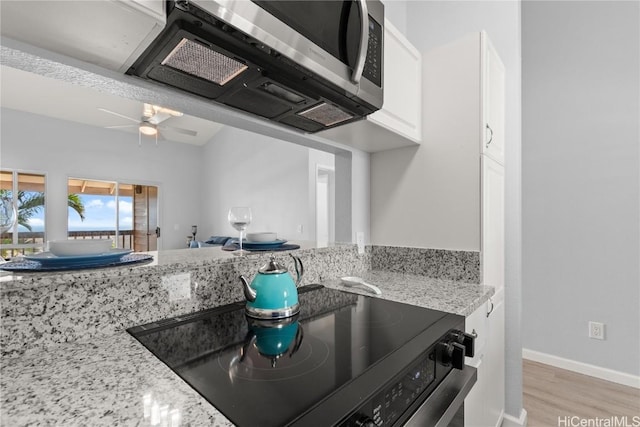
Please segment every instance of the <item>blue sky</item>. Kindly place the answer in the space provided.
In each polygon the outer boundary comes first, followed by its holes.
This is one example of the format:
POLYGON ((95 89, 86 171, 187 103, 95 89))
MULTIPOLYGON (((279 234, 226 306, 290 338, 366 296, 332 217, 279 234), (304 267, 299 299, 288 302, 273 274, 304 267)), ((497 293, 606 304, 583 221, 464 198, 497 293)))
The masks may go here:
MULTIPOLYGON (((68 225, 70 231, 77 230, 108 230, 115 229, 116 207, 115 197, 111 196, 79 195, 85 206, 85 220, 81 221, 80 216, 69 207, 69 220, 68 225)), ((119 226, 121 230, 128 230, 132 229, 132 197, 120 197, 119 204, 120 222, 119 226)))
MULTIPOLYGON (((77 213, 70 208, 68 210, 68 226, 70 231, 89 230, 111 230, 115 229, 115 219, 116 205, 114 196, 80 195, 81 200, 85 203, 85 220, 82 221, 77 213)), ((132 197, 120 197, 120 230, 132 230, 132 197)), ((32 227, 33 231, 42 231, 44 226, 44 212, 42 211, 30 218, 29 223, 32 227)), ((21 226, 18 231, 26 231, 21 226)))

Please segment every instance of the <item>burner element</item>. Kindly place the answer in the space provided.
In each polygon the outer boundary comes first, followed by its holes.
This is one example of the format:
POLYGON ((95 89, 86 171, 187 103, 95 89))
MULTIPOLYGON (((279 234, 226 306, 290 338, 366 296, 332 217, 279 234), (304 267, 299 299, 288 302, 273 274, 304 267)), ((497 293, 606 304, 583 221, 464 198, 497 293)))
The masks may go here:
MULTIPOLYGON (((304 376, 322 367, 329 357, 330 350, 326 343, 309 337, 302 342, 303 330, 301 325, 297 325, 296 339, 300 338, 300 342, 292 341, 292 347, 277 355, 265 355, 258 345, 257 336, 249 332, 245 344, 235 352, 221 354, 218 358, 218 367, 224 371, 228 371, 230 382, 235 383, 239 380, 264 382, 265 381, 287 381, 293 378, 304 376)), ((277 350, 277 342, 288 338, 287 333, 278 337, 274 334, 267 337, 272 341, 269 345, 271 350, 277 350)))

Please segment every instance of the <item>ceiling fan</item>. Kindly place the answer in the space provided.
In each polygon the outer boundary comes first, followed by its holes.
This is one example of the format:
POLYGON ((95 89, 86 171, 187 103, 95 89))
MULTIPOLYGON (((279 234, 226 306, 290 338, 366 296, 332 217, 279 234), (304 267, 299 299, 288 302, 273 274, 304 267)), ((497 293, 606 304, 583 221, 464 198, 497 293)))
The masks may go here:
POLYGON ((181 117, 184 113, 160 106, 144 103, 143 113, 141 118, 137 119, 130 117, 102 108, 98 108, 100 111, 120 117, 136 123, 137 124, 106 126, 105 128, 113 129, 135 127, 137 126, 139 131, 139 145, 141 145, 141 135, 155 136, 157 145, 159 131, 167 130, 191 136, 196 136, 197 132, 192 130, 169 126, 162 124, 165 121, 173 117, 181 117))

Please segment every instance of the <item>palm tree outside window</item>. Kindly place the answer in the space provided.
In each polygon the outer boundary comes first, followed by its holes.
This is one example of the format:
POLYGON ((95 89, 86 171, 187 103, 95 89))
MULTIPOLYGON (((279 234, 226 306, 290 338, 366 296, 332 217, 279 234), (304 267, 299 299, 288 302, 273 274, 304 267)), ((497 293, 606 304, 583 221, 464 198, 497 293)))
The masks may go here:
MULTIPOLYGON (((17 220, 13 227, 0 235, 0 256, 7 258, 20 254, 28 254, 42 251, 46 241, 45 219, 46 213, 46 176, 42 173, 35 173, 0 170, 0 199, 11 201, 17 213, 17 220)), ((68 205, 84 220, 85 208, 80 198, 75 194, 68 194, 68 205)))

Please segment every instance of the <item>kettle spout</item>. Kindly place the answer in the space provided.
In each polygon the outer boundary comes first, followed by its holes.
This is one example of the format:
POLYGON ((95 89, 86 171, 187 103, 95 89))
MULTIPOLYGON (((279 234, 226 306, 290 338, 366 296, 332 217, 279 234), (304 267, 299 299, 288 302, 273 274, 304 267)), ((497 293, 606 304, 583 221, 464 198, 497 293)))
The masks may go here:
POLYGON ((251 288, 248 282, 245 277, 241 275, 242 276, 239 276, 240 281, 242 282, 244 295, 247 301, 251 302, 255 301, 257 295, 255 289, 251 288))

